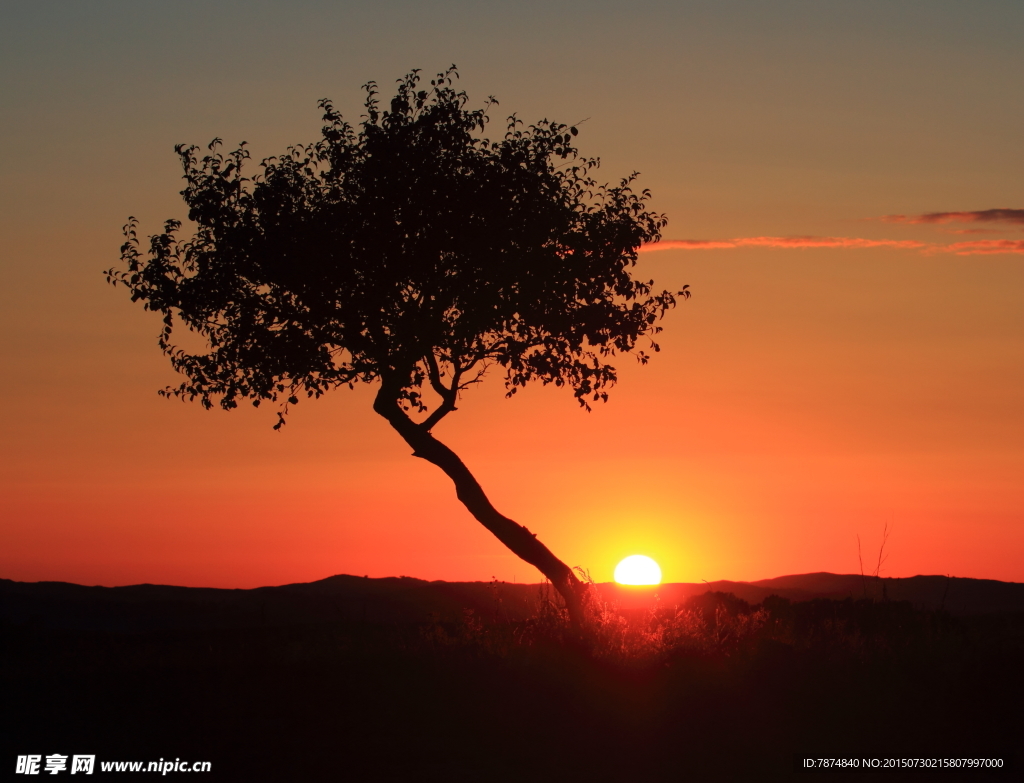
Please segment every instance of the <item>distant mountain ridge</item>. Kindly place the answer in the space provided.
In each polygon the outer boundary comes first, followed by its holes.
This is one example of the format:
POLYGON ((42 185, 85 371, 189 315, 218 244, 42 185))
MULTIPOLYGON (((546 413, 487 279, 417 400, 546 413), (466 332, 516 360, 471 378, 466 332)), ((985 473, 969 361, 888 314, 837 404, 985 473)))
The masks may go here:
POLYGON ((774 594, 796 601, 817 599, 872 598, 876 600, 908 601, 918 607, 928 609, 944 609, 955 614, 981 614, 986 613, 1024 611, 1024 583, 933 575, 921 575, 905 578, 873 577, 856 574, 842 575, 820 572, 808 574, 783 576, 746 583, 740 582, 716 582, 713 589, 732 593, 752 603, 758 603, 769 595, 774 594))
MULTIPOLYGON (((534 613, 541 601, 554 598, 550 588, 542 584, 428 581, 406 577, 369 578, 338 574, 315 582, 249 589, 194 588, 145 584, 121 587, 91 587, 59 582, 22 583, 0 578, 0 624, 26 627, 128 631, 225 628, 346 621, 382 623, 422 622, 433 616, 442 620, 455 620, 466 610, 497 619, 520 620, 534 613)), ((662 605, 673 605, 709 591, 730 593, 754 605, 774 594, 796 602, 817 599, 862 599, 908 601, 921 608, 944 609, 957 615, 1024 611, 1024 583, 939 576, 884 578, 815 573, 744 582, 669 583, 653 587, 629 588, 606 582, 597 586, 604 600, 632 610, 653 604, 655 594, 662 605)))

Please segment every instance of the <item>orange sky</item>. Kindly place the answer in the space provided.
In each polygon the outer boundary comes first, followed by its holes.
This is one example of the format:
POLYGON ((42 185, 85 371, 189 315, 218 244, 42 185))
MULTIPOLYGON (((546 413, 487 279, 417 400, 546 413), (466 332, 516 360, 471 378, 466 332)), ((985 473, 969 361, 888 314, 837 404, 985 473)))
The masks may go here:
POLYGON ((445 476, 410 451, 370 408, 370 387, 297 406, 281 433, 270 410, 211 411, 159 398, 155 392, 176 379, 156 345, 158 321, 104 283, 102 272, 116 261, 122 223, 134 213, 146 232, 183 213, 174 143, 249 140, 255 160, 317 136, 321 96, 358 119, 361 83, 373 77, 386 86, 412 66, 436 71, 456 61, 474 104, 494 93, 503 112, 579 122, 582 152, 601 156, 609 181, 637 168, 669 220, 666 249, 643 254, 639 271, 669 289, 689 283, 694 297, 667 317, 661 353, 644 369, 625 356, 611 401, 587 416, 564 390, 535 388, 504 401, 499 377, 475 389, 435 431, 466 460, 501 511, 534 530, 564 560, 608 581, 619 558, 639 551, 660 561, 666 581, 745 580, 810 571, 857 572, 857 534, 872 571, 884 525, 891 525, 884 575, 935 573, 1024 581, 1024 225, 1011 211, 986 220, 983 210, 1024 210, 1024 109, 1017 98, 1024 88, 1024 8, 1013 2, 845 3, 666 3, 509 6, 436 3, 428 15, 404 3, 286 4, 191 6, 171 20, 155 2, 19 6, 0 32, 0 140, 5 151, 0 179, 3 349, 0 577, 115 585, 145 582, 237 587, 309 581, 338 573, 449 579, 538 580, 460 507, 445 476))

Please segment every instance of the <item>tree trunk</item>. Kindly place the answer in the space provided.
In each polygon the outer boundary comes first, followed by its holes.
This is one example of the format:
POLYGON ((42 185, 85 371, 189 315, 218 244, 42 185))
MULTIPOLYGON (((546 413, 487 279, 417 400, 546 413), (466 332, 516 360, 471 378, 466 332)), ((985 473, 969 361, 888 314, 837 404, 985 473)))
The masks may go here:
POLYGON ((521 559, 534 566, 549 580, 562 597, 574 626, 581 627, 584 586, 570 568, 559 559, 525 527, 499 513, 492 505, 474 476, 454 452, 406 415, 399 405, 397 395, 383 385, 374 400, 374 410, 386 419, 391 425, 413 449, 413 456, 425 459, 440 468, 455 484, 457 496, 475 518, 521 559))

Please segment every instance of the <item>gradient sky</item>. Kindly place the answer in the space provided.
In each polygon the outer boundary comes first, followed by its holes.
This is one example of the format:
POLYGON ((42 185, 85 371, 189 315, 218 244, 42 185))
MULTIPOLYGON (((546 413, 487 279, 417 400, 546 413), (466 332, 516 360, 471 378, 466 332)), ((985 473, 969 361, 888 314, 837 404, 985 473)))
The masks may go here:
POLYGON ((411 67, 433 73, 455 62, 474 106, 496 95, 495 133, 506 113, 580 124, 580 150, 603 159, 602 176, 612 181, 636 169, 669 220, 665 248, 643 254, 640 271, 670 289, 689 283, 694 297, 667 317, 661 354, 645 369, 626 356, 611 401, 587 416, 564 390, 535 388, 506 401, 499 377, 478 388, 434 431, 473 468, 498 509, 534 530, 562 559, 608 581, 619 558, 641 552, 660 561, 666 581, 747 580, 812 571, 858 572, 858 534, 867 570, 873 572, 884 525, 891 528, 882 575, 942 574, 1024 581, 1024 221, 1024 4, 1005 2, 460 2, 5 2, 0 2, 0 224, 3 460, 0 493, 0 577, 113 585, 144 582, 239 587, 314 580, 338 573, 458 580, 538 581, 540 574, 505 551, 458 503, 448 480, 409 449, 370 408, 371 387, 298 405, 280 434, 272 410, 209 411, 156 396, 175 376, 157 347, 158 321, 105 283, 102 271, 116 263, 124 220, 136 214, 146 234, 184 213, 175 143, 249 142, 255 160, 319 135, 318 98, 330 97, 352 121, 360 117, 362 83, 375 78, 384 91, 411 67))

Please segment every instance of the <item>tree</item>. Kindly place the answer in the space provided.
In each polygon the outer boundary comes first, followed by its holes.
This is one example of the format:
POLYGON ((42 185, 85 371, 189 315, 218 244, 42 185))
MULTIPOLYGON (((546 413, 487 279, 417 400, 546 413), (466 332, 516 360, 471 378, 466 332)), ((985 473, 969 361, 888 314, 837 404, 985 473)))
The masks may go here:
POLYGON ((108 282, 129 288, 132 300, 164 315, 159 346, 185 381, 160 393, 232 410, 241 401, 278 404, 276 429, 301 396, 318 397, 335 387, 379 383, 373 407, 420 456, 445 471, 471 514, 519 557, 538 568, 562 595, 572 619, 579 622, 583 590, 577 576, 526 528, 498 513, 461 459, 431 432, 454 409, 461 393, 491 370, 502 371, 509 397, 530 381, 569 387, 582 407, 606 398, 617 373, 607 361, 618 353, 631 353, 644 364, 649 355, 637 345, 645 337, 656 352, 657 321, 689 291, 653 293, 653 282, 632 279, 639 245, 658 240, 666 219, 646 209, 649 192, 630 189, 635 173, 615 186, 598 185, 591 175, 599 160, 580 157, 572 142, 578 129, 546 120, 527 127, 513 115, 501 140, 484 138, 488 108, 468 110, 466 93, 454 90, 455 66, 421 88, 417 70, 400 79, 389 109, 382 110, 375 82, 370 82, 358 132, 324 99, 322 139, 261 163, 262 172, 251 179, 241 176, 248 155, 244 142, 231 154, 218 153, 218 138, 200 160, 197 147, 177 145, 187 185, 182 193, 195 229, 190 239, 180 237, 181 222, 169 219, 142 254, 134 217, 126 224, 121 267, 107 271, 108 282), (206 339, 206 352, 188 353, 173 342, 179 324, 206 339))

